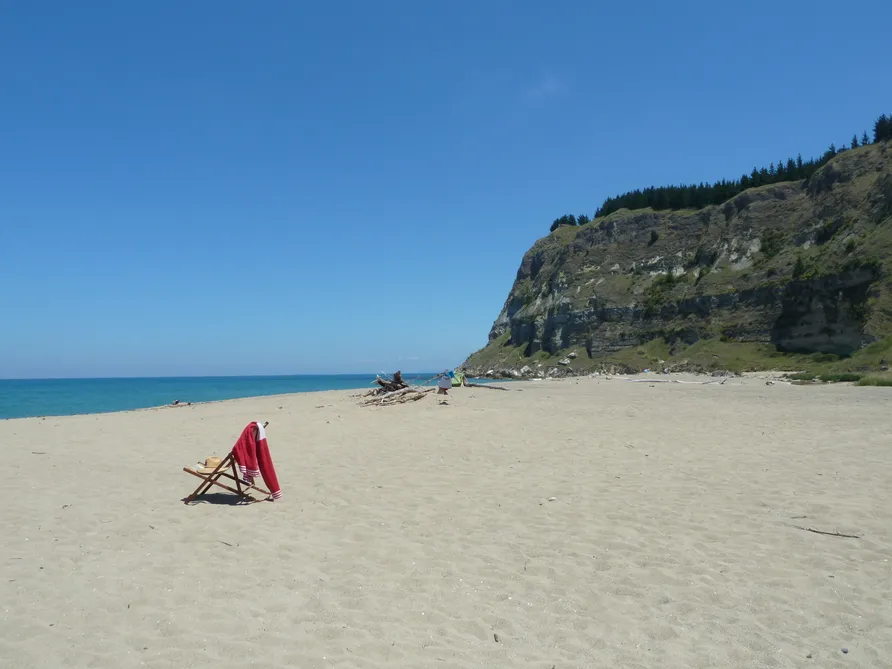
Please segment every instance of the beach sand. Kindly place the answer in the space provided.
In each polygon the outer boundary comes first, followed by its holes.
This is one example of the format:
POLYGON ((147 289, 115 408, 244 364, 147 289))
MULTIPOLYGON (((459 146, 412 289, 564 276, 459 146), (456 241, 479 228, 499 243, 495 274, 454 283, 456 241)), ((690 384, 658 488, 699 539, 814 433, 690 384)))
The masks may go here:
POLYGON ((623 668, 768 667, 892 667, 892 392, 882 388, 792 386, 749 376, 721 384, 641 383, 602 378, 518 384, 519 393, 466 388, 451 392, 445 407, 432 395, 417 403, 389 408, 362 408, 345 392, 270 397, 128 413, 0 421, 0 442, 7 471, 0 494, 0 665, 5 669, 171 667, 437 667, 623 668), (232 507, 226 492, 189 507, 180 501, 200 482, 180 469, 214 454, 223 456, 251 419, 270 420, 267 437, 285 497, 279 502, 232 507), (793 526, 860 536, 852 538, 816 534, 793 526))

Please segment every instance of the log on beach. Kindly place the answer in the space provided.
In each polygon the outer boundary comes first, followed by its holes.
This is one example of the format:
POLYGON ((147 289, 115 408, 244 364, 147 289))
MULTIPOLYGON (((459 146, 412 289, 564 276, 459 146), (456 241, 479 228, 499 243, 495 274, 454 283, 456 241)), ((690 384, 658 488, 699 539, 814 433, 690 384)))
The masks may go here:
POLYGON ((502 386, 498 386, 490 384, 481 384, 466 382, 463 384, 465 387, 476 388, 481 388, 494 390, 507 391, 520 391, 520 389, 515 389, 507 388, 502 386))

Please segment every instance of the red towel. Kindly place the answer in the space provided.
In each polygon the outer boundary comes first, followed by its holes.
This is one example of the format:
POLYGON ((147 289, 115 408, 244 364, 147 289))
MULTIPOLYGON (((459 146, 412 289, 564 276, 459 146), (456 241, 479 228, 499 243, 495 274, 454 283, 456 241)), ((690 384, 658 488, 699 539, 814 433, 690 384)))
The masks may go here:
POLYGON ((252 485, 254 478, 262 475, 262 477, 274 500, 281 498, 281 491, 270 455, 264 428, 261 422, 252 422, 247 425, 233 448, 232 453, 245 480, 252 485))

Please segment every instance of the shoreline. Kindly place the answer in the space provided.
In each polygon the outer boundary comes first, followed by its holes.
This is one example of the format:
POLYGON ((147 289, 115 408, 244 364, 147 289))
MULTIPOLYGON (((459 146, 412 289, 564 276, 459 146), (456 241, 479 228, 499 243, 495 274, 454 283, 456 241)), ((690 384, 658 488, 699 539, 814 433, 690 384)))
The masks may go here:
POLYGON ((0 419, 0 423, 10 421, 26 421, 51 418, 77 418, 93 416, 109 416, 155 412, 168 409, 173 410, 247 401, 288 398, 339 393, 353 393, 363 390, 361 387, 354 389, 318 390, 266 395, 259 395, 193 402, 182 402, 176 405, 169 404, 118 410, 63 414, 53 414, 6 418, 0 419))
MULTIPOLYGON (((373 389, 374 385, 370 384, 353 388, 345 388, 310 390, 282 393, 250 395, 189 402, 181 400, 179 404, 167 404, 102 411, 95 411, 55 414, 38 414, 27 416, 21 416, 0 418, 0 423, 8 421, 103 415, 152 411, 186 408, 224 402, 235 402, 241 400, 251 400, 267 398, 276 398, 338 392, 363 392, 373 389)), ((494 379, 470 377, 469 381, 485 384, 493 384, 498 382, 494 379)), ((426 378, 423 384, 409 384, 421 387, 432 387, 432 381, 426 378)), ((182 377, 186 378, 242 378, 240 377, 182 377)), ((519 380, 508 379, 504 382, 515 383, 519 380)), ((143 380, 135 377, 127 380, 143 380)), ((92 381, 95 379, 82 379, 86 381, 92 381)))
MULTIPOLYGON (((535 386, 543 383, 572 383, 587 379, 616 380, 663 383, 668 382, 707 384, 712 382, 706 381, 697 381, 687 382, 680 379, 685 377, 711 379, 716 383, 721 383, 723 379, 764 379, 792 385, 810 385, 793 383, 785 377, 794 372, 776 370, 720 374, 692 372, 674 372, 667 374, 659 372, 642 372, 630 374, 591 374, 572 376, 524 378, 510 378, 474 377, 468 379, 476 383, 489 384, 507 383, 519 390, 526 386, 535 386)), ((0 424, 11 421, 41 420, 51 418, 65 418, 153 412, 169 409, 181 409, 246 401, 331 394, 348 394, 361 393, 373 388, 364 386, 355 388, 323 390, 312 390, 264 395, 258 395, 193 402, 182 402, 178 405, 168 404, 117 410, 62 414, 46 414, 18 417, 0 418, 0 424)), ((849 383, 842 383, 843 387, 853 385, 849 383)), ((474 389, 465 387, 465 391, 474 389)))

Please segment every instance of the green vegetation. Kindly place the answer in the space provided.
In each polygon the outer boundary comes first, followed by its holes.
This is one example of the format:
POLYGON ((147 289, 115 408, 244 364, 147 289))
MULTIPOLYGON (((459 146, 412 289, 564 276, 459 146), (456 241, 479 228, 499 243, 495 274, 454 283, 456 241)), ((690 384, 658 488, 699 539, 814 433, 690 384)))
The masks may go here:
POLYGON ((549 231, 553 232, 561 226, 581 226, 586 225, 592 221, 586 214, 580 214, 578 217, 571 214, 558 217, 560 218, 555 219, 549 231))
POLYGON ((845 382, 852 383, 860 381, 863 377, 863 374, 853 373, 825 373, 818 377, 820 381, 827 383, 834 383, 845 382))
POLYGON ((682 279, 676 277, 671 271, 669 273, 656 277, 646 291, 644 303, 645 314, 649 316, 655 315, 665 305, 671 301, 672 293, 675 287, 682 279))
POLYGON ((722 341, 720 337, 700 340, 690 346, 678 345, 670 349, 672 354, 663 360, 662 367, 671 369, 678 368, 692 371, 707 372, 725 370, 732 372, 743 372, 767 370, 795 370, 801 367, 806 356, 780 354, 773 345, 745 342, 722 341))
POLYGON ((859 386, 873 386, 892 387, 892 375, 888 374, 833 373, 829 373, 821 374, 817 376, 811 373, 795 373, 788 376, 789 380, 803 382, 814 382, 819 381, 825 383, 854 383, 859 386))
POLYGON ((872 376, 866 376, 860 379, 857 384, 859 386, 873 386, 892 387, 892 376, 870 375, 872 376))
POLYGON ((778 255, 782 250, 784 241, 783 237, 779 231, 770 227, 763 232, 761 240, 761 251, 768 260, 778 255))

